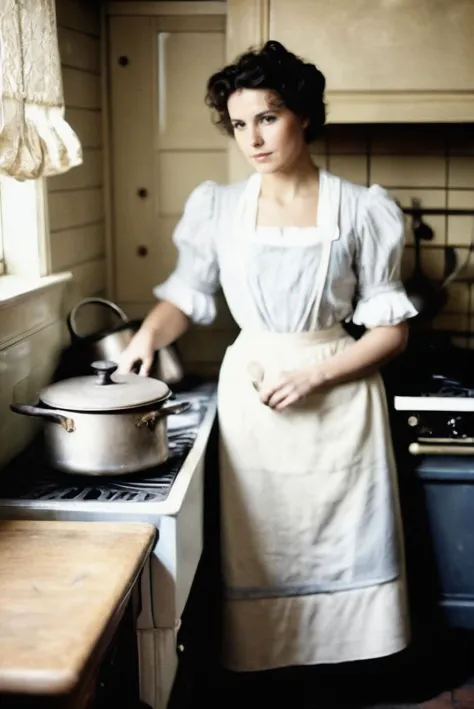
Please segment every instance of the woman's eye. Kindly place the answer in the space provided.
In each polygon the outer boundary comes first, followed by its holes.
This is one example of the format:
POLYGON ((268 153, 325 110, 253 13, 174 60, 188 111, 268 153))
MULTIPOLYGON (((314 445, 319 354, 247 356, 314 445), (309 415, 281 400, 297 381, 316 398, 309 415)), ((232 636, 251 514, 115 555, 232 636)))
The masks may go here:
POLYGON ((234 131, 242 129, 242 127, 245 125, 241 122, 235 122, 233 125, 233 127, 234 131))
POLYGON ((276 116, 272 115, 269 115, 262 117, 262 121, 267 124, 273 123, 276 119, 276 116))

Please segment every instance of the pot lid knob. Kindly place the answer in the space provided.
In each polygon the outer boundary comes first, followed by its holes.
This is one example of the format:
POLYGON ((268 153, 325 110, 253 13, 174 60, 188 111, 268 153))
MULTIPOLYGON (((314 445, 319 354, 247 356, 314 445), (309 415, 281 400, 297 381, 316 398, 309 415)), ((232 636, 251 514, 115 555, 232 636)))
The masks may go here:
POLYGON ((104 361, 96 361, 91 364, 91 367, 97 376, 96 383, 98 385, 107 385, 116 383, 111 379, 112 375, 118 368, 118 364, 112 361, 104 361))

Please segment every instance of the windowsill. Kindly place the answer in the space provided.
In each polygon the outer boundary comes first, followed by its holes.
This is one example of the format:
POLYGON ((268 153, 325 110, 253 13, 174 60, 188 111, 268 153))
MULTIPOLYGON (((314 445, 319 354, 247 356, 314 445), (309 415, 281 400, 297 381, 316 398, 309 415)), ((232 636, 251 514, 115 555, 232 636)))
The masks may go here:
POLYGON ((64 315, 63 311, 65 290, 69 282, 72 278, 72 274, 66 272, 43 277, 35 277, 9 275, 0 277, 0 351, 27 338, 53 324, 62 321, 64 315))
POLYGON ((72 274, 67 272, 47 276, 34 278, 11 275, 0 276, 0 309, 10 306, 27 299, 35 297, 39 293, 58 286, 72 280, 72 274))

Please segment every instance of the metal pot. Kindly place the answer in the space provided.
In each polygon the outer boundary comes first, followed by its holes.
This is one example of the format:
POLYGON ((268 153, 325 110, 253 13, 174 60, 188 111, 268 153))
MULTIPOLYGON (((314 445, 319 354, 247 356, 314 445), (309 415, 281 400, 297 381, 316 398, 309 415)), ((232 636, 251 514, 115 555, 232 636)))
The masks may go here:
POLYGON ((50 461, 53 466, 65 472, 91 476, 108 475, 122 475, 146 469, 164 462, 169 456, 167 428, 167 416, 187 411, 191 405, 187 402, 173 405, 164 405, 172 394, 164 382, 132 374, 112 376, 118 367, 114 362, 99 361, 91 364, 96 376, 77 377, 55 383, 43 390, 36 405, 13 404, 9 407, 16 413, 43 418, 46 449, 50 461))
MULTIPOLYGON (((96 360, 103 360, 118 362, 122 353, 129 344, 140 326, 140 321, 129 319, 124 311, 116 304, 106 299, 98 297, 90 297, 82 300, 76 304, 67 317, 67 326, 70 334, 72 348, 76 347, 82 352, 82 359, 86 360, 89 365, 96 360), (98 332, 83 336, 78 333, 77 318, 79 310, 85 305, 98 305, 110 309, 120 318, 120 322, 115 326, 98 332)), ((170 346, 158 350, 152 369, 151 376, 169 384, 176 384, 183 379, 183 369, 177 353, 174 347, 170 346)))

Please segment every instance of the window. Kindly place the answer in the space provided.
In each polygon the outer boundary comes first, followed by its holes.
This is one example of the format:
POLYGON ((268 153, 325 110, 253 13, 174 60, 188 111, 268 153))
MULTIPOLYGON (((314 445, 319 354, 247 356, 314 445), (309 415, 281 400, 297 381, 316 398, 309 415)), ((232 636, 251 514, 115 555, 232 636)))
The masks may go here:
POLYGON ((49 269, 45 199, 45 187, 43 179, 21 181, 5 176, 0 176, 0 274, 36 278, 49 274, 49 269))
POLYGON ((50 296, 51 289, 64 288, 66 283, 72 278, 70 272, 50 275, 48 249, 45 196, 45 179, 20 181, 1 175, 0 180, 0 210, 2 261, 3 272, 0 276, 0 348, 2 352, 21 338, 43 329, 52 322, 59 322, 62 317, 63 297, 50 296))
POLYGON ((3 238, 2 215, 2 197, 1 182, 0 185, 0 275, 3 275, 5 272, 4 253, 3 238))

